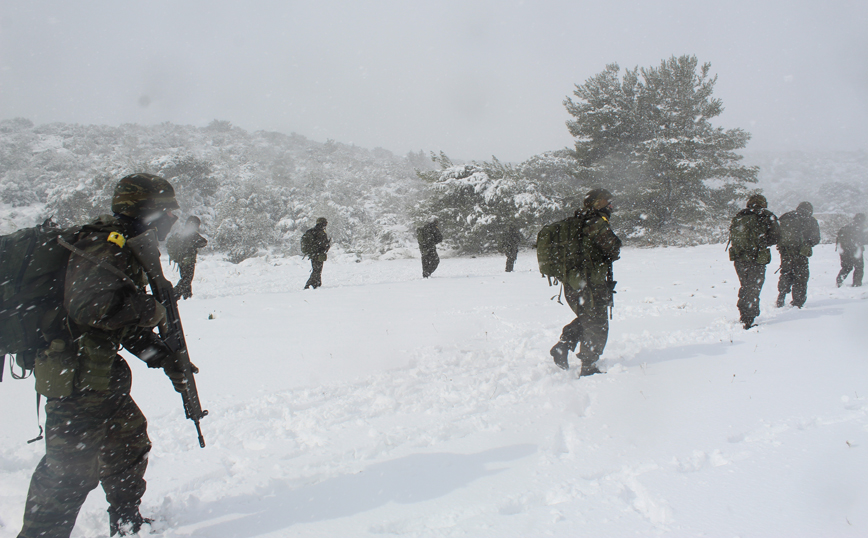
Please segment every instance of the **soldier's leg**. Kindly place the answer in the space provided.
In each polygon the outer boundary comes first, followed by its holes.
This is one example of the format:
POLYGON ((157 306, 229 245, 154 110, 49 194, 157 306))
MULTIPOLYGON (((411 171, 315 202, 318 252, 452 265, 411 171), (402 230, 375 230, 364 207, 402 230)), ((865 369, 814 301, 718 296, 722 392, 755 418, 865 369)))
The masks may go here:
POLYGON ((581 348, 578 355, 582 363, 582 370, 580 375, 589 375, 600 372, 596 364, 603 352, 607 343, 609 326, 608 321, 608 298, 604 292, 593 294, 593 301, 590 293, 586 293, 586 301, 579 316, 583 329, 581 341, 581 348))
POLYGON ((795 275, 795 261, 793 256, 782 255, 779 280, 778 283, 778 295, 776 305, 778 307, 784 306, 787 294, 789 294, 793 286, 795 275))
POLYGON ((191 263, 183 263, 179 265, 180 279, 176 288, 176 295, 184 299, 190 298, 192 295, 192 282, 194 275, 195 265, 191 263))
POLYGON ((512 272, 514 268, 515 260, 516 262, 516 257, 507 254, 505 272, 512 272))
POLYGON ((854 260, 848 256, 846 256, 842 253, 840 256, 841 268, 836 278, 836 283, 837 287, 841 287, 844 281, 849 274, 854 268, 854 260))
POLYGON ((429 275, 433 274, 439 266, 440 259, 435 247, 431 253, 430 265, 429 270, 429 275))
POLYGON ((861 287, 864 274, 864 259, 861 255, 860 257, 855 259, 854 266, 853 287, 861 287))
POLYGON ((311 274, 307 282, 306 281, 305 289, 311 287, 316 288, 321 286, 321 275, 324 262, 318 261, 312 258, 311 259, 311 274))
MULTIPOLYGON (((575 349, 582 337, 582 324, 577 314, 572 321, 563 327, 561 335, 558 342, 551 348, 550 352, 554 361, 560 368, 569 369, 569 354, 575 349)), ((575 315, 580 311, 582 300, 581 293, 575 290, 566 284, 563 284, 565 299, 575 315)))
POLYGON ((801 308, 805 304, 807 296, 807 289, 809 277, 809 258, 802 256, 798 256, 794 261, 792 296, 792 304, 797 307, 801 308))
POLYGON ((740 312, 741 320, 746 329, 753 325, 754 319, 759 316, 760 312, 759 303, 760 292, 765 278, 765 265, 751 262, 736 262, 736 268, 741 285, 739 292, 738 308, 740 312))
POLYGON ((19 538, 67 538, 72 530, 79 511, 89 492, 97 486, 99 479, 99 452, 105 436, 106 422, 99 414, 106 397, 103 393, 88 392, 61 399, 49 399, 46 405, 46 453, 33 474, 26 502, 23 525, 19 538))

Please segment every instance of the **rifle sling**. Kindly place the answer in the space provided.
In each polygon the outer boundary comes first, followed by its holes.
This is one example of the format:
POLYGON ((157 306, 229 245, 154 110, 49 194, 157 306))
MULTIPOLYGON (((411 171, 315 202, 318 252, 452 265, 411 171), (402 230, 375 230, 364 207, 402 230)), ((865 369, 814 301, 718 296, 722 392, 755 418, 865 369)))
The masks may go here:
POLYGON ((57 241, 60 245, 69 250, 74 254, 82 257, 91 263, 109 271, 120 278, 126 283, 137 289, 139 288, 133 280, 119 269, 113 266, 107 264, 88 253, 68 243, 61 236, 57 236, 57 241))

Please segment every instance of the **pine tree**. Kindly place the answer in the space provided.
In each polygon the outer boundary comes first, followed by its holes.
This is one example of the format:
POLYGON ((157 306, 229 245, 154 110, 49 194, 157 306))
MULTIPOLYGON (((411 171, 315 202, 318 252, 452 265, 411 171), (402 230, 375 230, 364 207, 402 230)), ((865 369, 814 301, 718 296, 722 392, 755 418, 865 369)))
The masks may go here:
POLYGON ((745 147, 751 135, 740 129, 725 129, 713 126, 710 120, 720 115, 723 110, 722 101, 711 96, 718 77, 709 77, 710 63, 699 66, 696 57, 688 55, 666 59, 657 67, 628 70, 620 77, 620 67, 615 63, 577 87, 574 94, 577 99, 568 98, 563 102, 573 119, 566 123, 575 140, 575 154, 583 182, 598 183, 612 190, 618 197, 619 214, 636 233, 672 233, 687 225, 710 224, 730 211, 730 205, 746 194, 748 184, 757 182, 758 169, 740 164, 742 157, 735 152, 745 147))

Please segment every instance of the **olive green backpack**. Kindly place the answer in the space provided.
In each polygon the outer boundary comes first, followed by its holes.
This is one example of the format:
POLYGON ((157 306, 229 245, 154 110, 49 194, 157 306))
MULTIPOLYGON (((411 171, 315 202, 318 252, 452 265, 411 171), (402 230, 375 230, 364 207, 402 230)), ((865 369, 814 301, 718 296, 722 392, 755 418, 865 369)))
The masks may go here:
POLYGON ((39 226, 22 229, 8 235, 0 236, 0 382, 2 377, 6 355, 13 355, 21 371, 17 376, 13 370, 13 378, 27 377, 33 370, 38 352, 49 348, 53 340, 64 332, 66 314, 62 304, 65 272, 70 251, 58 242, 58 236, 68 243, 73 243, 81 227, 61 229, 49 219, 39 226))
POLYGON ((585 280, 583 268, 584 262, 582 232, 585 223, 585 219, 579 216, 573 216, 544 226, 537 235, 537 255, 538 263, 541 274, 558 282, 565 283, 576 289, 581 289, 585 280))

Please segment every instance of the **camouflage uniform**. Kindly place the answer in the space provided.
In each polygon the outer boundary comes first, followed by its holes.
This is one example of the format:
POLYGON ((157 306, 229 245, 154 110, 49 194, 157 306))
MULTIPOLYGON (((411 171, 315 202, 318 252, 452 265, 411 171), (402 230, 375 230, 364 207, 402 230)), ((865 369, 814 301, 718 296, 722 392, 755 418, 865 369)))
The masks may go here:
POLYGON ((438 222, 435 220, 417 229, 416 234, 421 254, 423 278, 428 278, 436 270, 439 265, 439 257, 435 246, 443 240, 442 234, 439 229, 438 222))
POLYGON ((180 279, 175 287, 175 296, 185 299, 192 297, 192 283, 194 276, 198 250, 207 246, 208 241, 198 233, 199 218, 191 216, 188 220, 183 232, 170 237, 167 243, 167 248, 171 260, 177 264, 180 274, 180 279))
POLYGON ((330 248, 330 240, 326 233, 327 219, 320 217, 317 222, 314 228, 307 230, 313 233, 314 253, 310 255, 312 271, 304 289, 311 287, 316 288, 322 286, 322 281, 321 279, 324 263, 327 259, 327 253, 330 248))
POLYGON ((518 229, 514 227, 510 227, 507 232, 503 235, 500 245, 500 251, 506 255, 506 264, 505 271, 509 273, 513 271, 520 244, 523 239, 518 229))
MULTIPOLYGON (((152 329, 165 317, 165 310, 144 290, 147 280, 142 267, 124 244, 124 239, 143 232, 141 221, 122 215, 106 215, 85 226, 74 245, 90 256, 70 255, 64 287, 64 306, 68 312, 70 348, 77 352, 77 368, 70 396, 46 399, 46 452, 33 474, 26 502, 23 526, 19 538, 64 538, 69 536, 79 511, 89 491, 101 483, 108 500, 112 535, 125 523, 135 530, 148 520, 141 517, 138 507, 146 486, 144 477, 150 446, 145 418, 130 396, 131 376, 128 365, 117 353, 121 345, 154 367, 161 366, 169 351, 152 329)), ((174 194, 164 207, 166 215, 175 204, 174 194)), ((122 210, 123 204, 115 203, 112 210, 122 210)), ((168 219, 161 224, 170 227, 174 220, 168 219)))
POLYGON ((837 242, 841 247, 840 259, 842 268, 836 278, 836 283, 839 288, 852 270, 853 278, 852 284, 855 288, 861 286, 864 274, 864 262, 863 255, 866 242, 866 234, 864 229, 865 221, 865 215, 861 213, 855 216, 853 222, 840 230, 837 237, 837 242))
POLYGON ((760 315, 759 297, 765 279, 766 265, 771 261, 771 255, 768 247, 776 244, 779 240, 780 230, 776 216, 766 209, 767 205, 766 198, 758 194, 749 199, 746 209, 740 211, 733 219, 733 226, 740 217, 751 215, 755 217, 761 229, 759 243, 748 250, 738 250, 734 246, 730 248, 730 259, 734 264, 740 283, 737 306, 740 314, 740 319, 746 330, 752 327, 754 319, 760 315))
POLYGON ((576 216, 583 219, 582 236, 584 259, 582 270, 587 284, 581 289, 575 289, 564 282, 564 295, 576 318, 564 327, 558 343, 552 348, 551 353, 556 363, 563 368, 568 368, 567 355, 581 342, 580 350, 577 356, 581 361, 582 367, 580 375, 599 373, 596 363, 603 352, 608 339, 608 308, 612 298, 613 288, 611 268, 613 262, 619 259, 622 242, 613 232, 609 223, 611 212, 610 201, 612 197, 608 191, 598 189, 590 192, 585 200, 585 207, 582 212, 577 212, 576 216))
POLYGON ((801 308, 806 301, 809 276, 809 258, 812 254, 812 247, 818 245, 821 239, 819 225, 816 219, 812 217, 813 208, 809 202, 802 202, 796 210, 784 214, 778 219, 781 230, 781 240, 777 246, 781 259, 780 276, 778 284, 779 294, 776 303, 776 307, 783 307, 788 293, 792 292, 792 305, 801 308))

